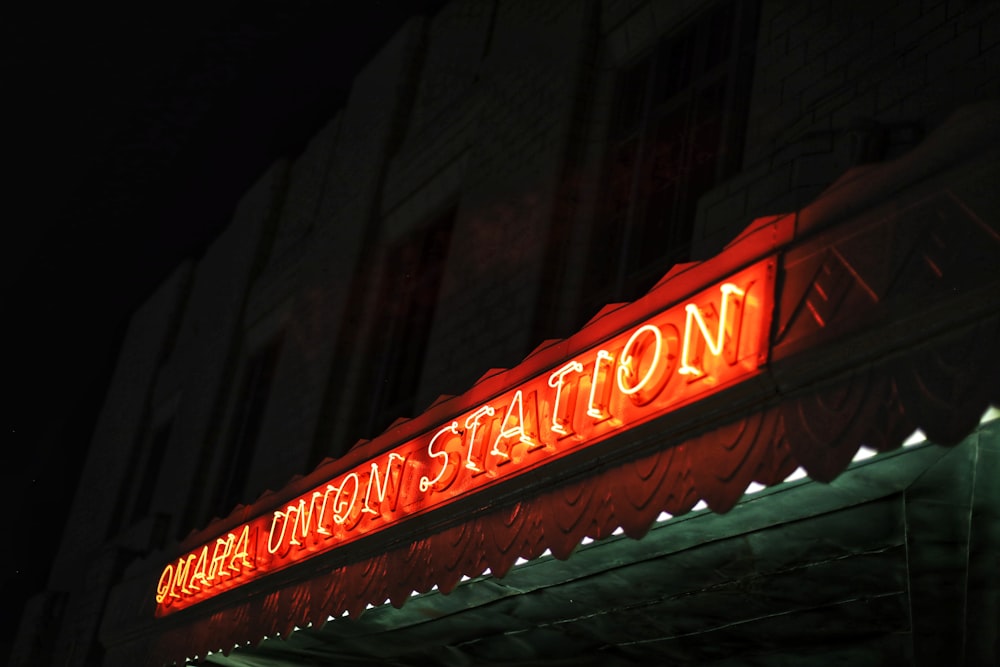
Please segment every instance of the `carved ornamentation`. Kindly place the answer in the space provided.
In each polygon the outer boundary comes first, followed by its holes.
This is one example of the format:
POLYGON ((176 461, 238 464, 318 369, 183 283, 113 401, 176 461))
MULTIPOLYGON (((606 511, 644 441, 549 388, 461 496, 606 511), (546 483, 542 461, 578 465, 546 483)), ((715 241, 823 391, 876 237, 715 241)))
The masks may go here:
POLYGON ((724 418, 677 443, 675 437, 642 449, 632 459, 581 471, 570 481, 530 497, 494 503, 468 513, 463 522, 350 564, 283 577, 274 590, 251 592, 181 612, 160 621, 151 664, 170 663, 209 645, 228 651, 235 645, 290 633, 294 626, 323 625, 328 616, 359 615, 371 604, 403 605, 413 590, 450 592, 464 576, 477 576, 487 569, 502 577, 521 558, 536 558, 548 548, 556 558, 567 559, 584 537, 604 538, 620 526, 629 537, 641 538, 662 511, 675 515, 690 511, 701 498, 717 513, 731 509, 751 482, 775 485, 801 465, 814 480, 830 481, 844 470, 862 444, 883 452, 897 447, 918 427, 933 441, 952 445, 972 431, 986 406, 1000 402, 1000 236, 949 192, 943 191, 889 212, 873 212, 779 248, 781 269, 770 359, 749 400, 743 392, 738 415, 724 418))

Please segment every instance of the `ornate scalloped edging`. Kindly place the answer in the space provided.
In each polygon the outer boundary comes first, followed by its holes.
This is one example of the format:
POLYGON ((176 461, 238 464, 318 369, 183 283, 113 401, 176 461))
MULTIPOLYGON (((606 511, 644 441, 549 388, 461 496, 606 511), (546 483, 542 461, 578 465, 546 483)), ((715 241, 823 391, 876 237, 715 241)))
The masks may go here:
MULTIPOLYGON (((621 527, 630 538, 641 538, 662 512, 681 515, 703 500, 716 512, 729 511, 751 483, 778 484, 800 466, 814 479, 829 482, 845 469, 861 445, 883 452, 897 448, 918 427, 931 441, 954 445, 974 429, 987 405, 1000 403, 1000 286, 996 274, 1000 242, 994 161, 969 163, 928 183, 925 169, 909 190, 884 199, 885 205, 830 227, 815 222, 835 214, 843 194, 835 191, 800 214, 759 220, 714 260, 676 268, 642 300, 646 304, 679 297, 670 294, 675 284, 690 286, 781 247, 778 309, 766 382, 758 383, 758 409, 679 442, 664 441, 636 459, 605 468, 541 494, 470 517, 467 521, 371 558, 233 602, 225 610, 187 614, 159 625, 149 664, 179 662, 211 645, 228 653, 234 645, 258 644, 264 637, 287 636, 298 626, 322 626, 330 617, 355 616, 387 600, 400 608, 414 591, 451 591, 463 578, 489 571, 502 578, 520 558, 535 559, 547 550, 560 560, 568 557, 584 537, 601 539, 621 527)), ((481 380, 473 390, 489 393, 588 338, 604 336, 615 323, 598 316, 578 335, 533 352, 529 363, 481 380)), ((398 428, 401 433, 421 428, 452 408, 448 399, 398 428)), ((392 433, 350 453, 359 458, 400 434, 392 433)), ((898 161, 883 172, 904 171, 907 163, 898 161)))
POLYGON ((520 558, 535 559, 548 550, 557 559, 567 559, 583 538, 602 539, 621 527, 628 537, 641 539, 663 512, 678 516, 691 510, 701 498, 716 512, 729 511, 752 482, 768 485, 782 482, 800 465, 814 480, 829 481, 845 469, 862 444, 882 452, 895 449, 918 427, 933 441, 953 445, 974 429, 988 404, 1000 405, 1000 363, 991 352, 1000 342, 1000 316, 995 316, 906 354, 797 396, 784 399, 764 409, 683 442, 515 504, 486 513, 401 548, 235 604, 224 610, 162 633, 150 664, 170 663, 214 645, 228 654, 235 645, 257 644, 265 637, 287 637, 297 627, 322 627, 330 617, 357 617, 371 605, 391 604, 401 608, 413 591, 425 592, 436 588, 447 595, 465 577, 477 576, 488 570, 502 578, 520 558))

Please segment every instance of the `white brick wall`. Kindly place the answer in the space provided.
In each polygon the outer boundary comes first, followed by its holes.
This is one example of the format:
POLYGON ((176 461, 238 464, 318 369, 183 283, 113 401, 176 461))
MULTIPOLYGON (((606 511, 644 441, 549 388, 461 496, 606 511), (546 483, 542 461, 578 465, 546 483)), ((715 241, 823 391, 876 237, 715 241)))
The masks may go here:
POLYGON ((711 255, 753 217, 796 210, 814 198, 852 165, 846 147, 860 128, 875 127, 885 133, 886 158, 904 152, 924 132, 934 128, 956 107, 999 94, 1000 51, 992 34, 1000 18, 1000 3, 938 0, 888 2, 815 0, 809 3, 790 0, 763 0, 744 162, 745 172, 705 196, 698 215, 698 256, 711 255))
MULTIPOLYGON (((229 227, 193 269, 182 269, 134 315, 51 579, 54 590, 79 587, 79 561, 93 561, 99 572, 109 561, 101 554, 120 489, 130 473, 121 453, 143 442, 143 417, 169 401, 177 401, 176 421, 152 505, 177 520, 189 502, 204 519, 209 489, 228 462, 222 459, 242 364, 249 349, 281 330, 286 337, 245 490, 247 500, 305 470, 317 450, 337 454, 362 435, 347 428, 367 368, 362 361, 378 304, 372 301, 386 246, 454 204, 458 215, 417 403, 424 405, 441 393, 461 392, 493 366, 513 366, 536 345, 540 309, 560 304, 552 323, 570 322, 586 255, 587 228, 598 216, 604 148, 616 72, 707 2, 619 0, 550 2, 455 0, 429 21, 414 19, 358 75, 347 104, 290 164, 279 163, 247 194, 229 227), (174 349, 161 365, 161 351, 188 278, 193 281, 174 349), (565 263, 557 276, 548 272, 554 256, 565 263)), ((763 0, 742 171, 703 197, 696 226, 695 251, 706 257, 727 242, 755 216, 794 210, 813 198, 852 165, 851 142, 883 132, 885 155, 892 158, 961 104, 1000 94, 1000 2, 964 0, 763 0)), ((77 619, 68 629, 86 643, 101 610, 86 607, 77 591, 66 614, 77 619)), ((134 571, 128 585, 137 590, 143 575, 134 571)))
MULTIPOLYGON (((281 487, 291 476, 305 471, 318 437, 328 437, 319 431, 321 419, 339 420, 322 412, 346 410, 351 406, 326 405, 329 377, 349 369, 334 367, 333 352, 345 331, 344 320, 353 283, 377 209, 386 161, 410 100, 408 92, 424 26, 422 20, 414 20, 401 30, 356 79, 346 108, 340 113, 336 136, 327 138, 329 154, 312 153, 314 142, 293 167, 287 197, 291 199, 298 188, 314 192, 313 229, 302 231, 298 245, 287 251, 285 260, 275 263, 257 280, 245 327, 276 331, 275 317, 267 317, 268 309, 280 304, 285 340, 257 444, 257 453, 246 485, 248 501, 266 489, 281 487), (309 165, 313 164, 327 166, 318 178, 309 165)), ((294 215, 295 207, 286 203, 285 215, 294 215)))
POLYGON ((54 589, 68 590, 79 580, 79 560, 93 557, 99 552, 113 527, 109 524, 124 490, 139 472, 127 468, 131 458, 129 454, 143 442, 143 426, 152 387, 171 332, 180 313, 192 274, 191 264, 185 264, 177 269, 170 277, 133 316, 129 325, 104 407, 97 423, 85 466, 81 472, 76 497, 70 508, 60 548, 54 563, 51 580, 54 589))

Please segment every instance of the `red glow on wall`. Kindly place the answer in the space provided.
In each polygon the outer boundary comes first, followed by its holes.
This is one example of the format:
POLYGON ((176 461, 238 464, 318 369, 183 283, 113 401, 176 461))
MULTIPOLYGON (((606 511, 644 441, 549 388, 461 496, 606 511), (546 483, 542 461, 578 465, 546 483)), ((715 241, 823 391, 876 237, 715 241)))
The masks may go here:
POLYGON ((411 517, 435 510, 642 424, 750 377, 765 360, 773 295, 773 260, 764 260, 717 284, 536 376, 305 493, 267 515, 257 517, 165 566, 156 590, 157 616, 165 615, 356 540, 411 517))

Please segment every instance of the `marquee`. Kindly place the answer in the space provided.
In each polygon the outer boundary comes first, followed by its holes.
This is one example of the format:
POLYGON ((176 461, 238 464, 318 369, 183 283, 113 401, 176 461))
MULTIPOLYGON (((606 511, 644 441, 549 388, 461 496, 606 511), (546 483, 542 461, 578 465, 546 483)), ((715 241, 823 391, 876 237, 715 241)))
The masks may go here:
POLYGON ((562 363, 493 397, 335 477, 268 513, 252 519, 164 566, 155 591, 157 616, 168 614, 367 536, 412 517, 430 512, 584 449, 752 376, 766 359, 773 294, 773 260, 765 259, 631 326, 603 342, 572 355, 562 363))

